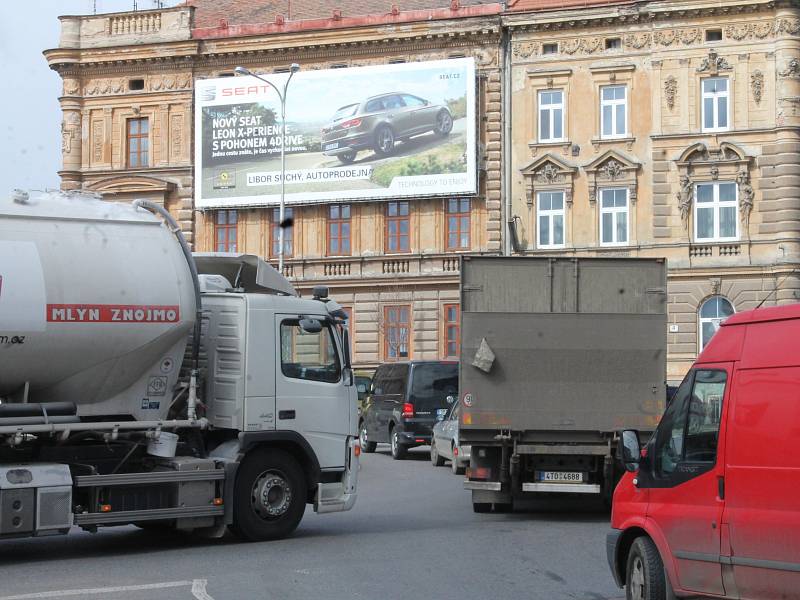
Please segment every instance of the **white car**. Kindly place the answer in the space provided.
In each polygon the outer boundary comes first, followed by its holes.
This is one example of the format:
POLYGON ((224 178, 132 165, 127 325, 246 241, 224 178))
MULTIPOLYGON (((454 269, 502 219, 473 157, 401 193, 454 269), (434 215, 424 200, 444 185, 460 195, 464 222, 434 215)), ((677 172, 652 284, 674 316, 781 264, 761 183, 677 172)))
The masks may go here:
POLYGON ((460 401, 456 401, 451 407, 433 427, 430 454, 433 466, 442 466, 446 460, 450 460, 453 473, 458 475, 463 474, 470 461, 470 447, 460 445, 458 436, 460 408, 460 401))

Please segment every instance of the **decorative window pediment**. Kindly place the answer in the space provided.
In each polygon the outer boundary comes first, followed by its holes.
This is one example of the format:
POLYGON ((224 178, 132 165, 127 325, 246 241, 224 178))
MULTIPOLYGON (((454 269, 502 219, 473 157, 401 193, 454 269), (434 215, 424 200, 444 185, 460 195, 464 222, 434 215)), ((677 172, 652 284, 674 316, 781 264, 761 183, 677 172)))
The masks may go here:
POLYGON ((566 204, 571 206, 573 197, 573 186, 574 178, 577 172, 577 167, 573 166, 555 155, 548 153, 535 160, 519 171, 525 177, 527 201, 529 207, 533 205, 536 192, 547 191, 564 191, 566 204))
POLYGON ((629 189, 629 199, 632 204, 636 204, 638 189, 637 174, 642 165, 615 150, 609 150, 583 168, 589 176, 589 202, 596 202, 598 189, 604 186, 625 187, 629 189))
POLYGON ((139 195, 155 200, 162 204, 166 198, 176 187, 175 183, 151 177, 135 176, 118 176, 104 179, 94 182, 87 187, 87 189, 101 194, 109 200, 122 196, 139 195))

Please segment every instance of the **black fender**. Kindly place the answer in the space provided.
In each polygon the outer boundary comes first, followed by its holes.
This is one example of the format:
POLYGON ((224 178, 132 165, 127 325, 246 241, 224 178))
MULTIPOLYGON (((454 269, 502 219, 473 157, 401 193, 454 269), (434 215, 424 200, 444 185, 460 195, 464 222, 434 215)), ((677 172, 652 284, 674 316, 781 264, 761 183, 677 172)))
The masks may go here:
POLYGON ((261 446, 271 446, 285 449, 296 455, 306 475, 309 492, 315 489, 321 478, 321 468, 316 454, 306 439, 296 431, 265 431, 239 432, 238 437, 241 456, 245 456, 253 448, 261 446))

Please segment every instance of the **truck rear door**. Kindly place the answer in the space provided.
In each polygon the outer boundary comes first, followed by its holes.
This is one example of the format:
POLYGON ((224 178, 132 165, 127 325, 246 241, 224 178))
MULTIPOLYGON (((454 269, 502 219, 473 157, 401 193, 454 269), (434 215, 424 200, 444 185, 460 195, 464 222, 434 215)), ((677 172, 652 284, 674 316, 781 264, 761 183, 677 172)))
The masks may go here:
POLYGON ((350 432, 350 413, 355 411, 354 387, 344 387, 342 380, 342 359, 331 325, 324 325, 319 333, 307 333, 300 326, 296 315, 276 315, 276 330, 279 334, 276 338, 276 395, 277 429, 298 431, 309 443, 317 456, 321 469, 345 467, 346 442, 350 432))

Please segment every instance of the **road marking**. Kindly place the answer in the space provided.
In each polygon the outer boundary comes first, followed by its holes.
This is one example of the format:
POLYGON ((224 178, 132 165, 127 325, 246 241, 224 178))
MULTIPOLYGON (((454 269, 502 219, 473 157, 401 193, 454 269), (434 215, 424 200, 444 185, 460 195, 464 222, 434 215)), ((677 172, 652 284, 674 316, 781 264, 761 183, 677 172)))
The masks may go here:
POLYGON ((0 597, 0 600, 32 600, 50 598, 59 598, 103 594, 126 592, 165 589, 183 587, 191 587, 192 596, 198 600, 215 600, 206 592, 207 580, 203 579, 197 579, 190 581, 179 581, 123 586, 50 591, 0 597))

